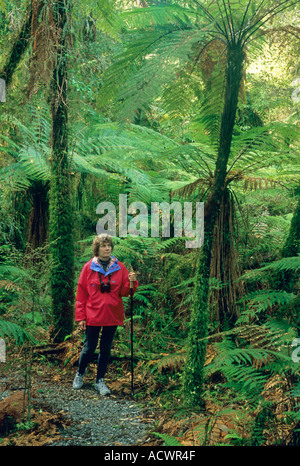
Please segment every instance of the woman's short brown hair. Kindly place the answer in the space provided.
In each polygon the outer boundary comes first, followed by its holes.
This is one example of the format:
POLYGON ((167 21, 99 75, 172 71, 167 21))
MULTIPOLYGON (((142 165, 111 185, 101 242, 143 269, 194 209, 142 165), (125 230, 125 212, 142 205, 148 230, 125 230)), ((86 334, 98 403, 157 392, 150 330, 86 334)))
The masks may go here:
POLYGON ((107 243, 111 246, 112 250, 113 250, 114 245, 113 244, 112 237, 109 235, 105 233, 102 233, 94 238, 92 245, 92 249, 94 256, 98 256, 99 254, 99 249, 100 245, 107 243))

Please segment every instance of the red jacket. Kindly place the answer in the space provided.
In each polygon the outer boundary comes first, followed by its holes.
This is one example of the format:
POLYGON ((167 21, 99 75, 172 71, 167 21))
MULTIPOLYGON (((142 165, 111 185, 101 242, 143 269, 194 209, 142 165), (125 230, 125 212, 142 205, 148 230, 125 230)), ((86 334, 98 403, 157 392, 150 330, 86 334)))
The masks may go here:
MULTIPOLYGON (((130 283, 128 277, 129 273, 124 264, 118 261, 115 257, 111 256, 111 261, 105 273, 95 257, 84 265, 79 278, 76 297, 75 320, 78 321, 86 320, 86 324, 90 326, 106 326, 123 325, 124 319, 124 310, 122 298, 130 295, 130 283), (100 272, 103 283, 108 283, 108 274, 111 274, 110 288, 110 292, 101 293, 100 288, 100 281, 98 272, 100 272)), ((134 283, 133 292, 135 292, 138 286, 137 279, 134 283)))

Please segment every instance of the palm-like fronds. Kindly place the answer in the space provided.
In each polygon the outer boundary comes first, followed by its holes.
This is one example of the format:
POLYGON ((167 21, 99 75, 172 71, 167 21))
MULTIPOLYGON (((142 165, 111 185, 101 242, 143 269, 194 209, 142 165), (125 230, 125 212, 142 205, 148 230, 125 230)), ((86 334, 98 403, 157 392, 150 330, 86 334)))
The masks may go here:
MULTIPOLYGON (((184 6, 177 4, 154 6, 126 11, 121 14, 125 26, 131 34, 124 51, 117 59, 116 63, 110 67, 105 77, 105 82, 99 98, 100 107, 114 99, 117 103, 118 113, 124 117, 134 118, 136 109, 146 107, 152 102, 187 70, 191 80, 196 65, 207 48, 212 42, 216 41, 223 44, 217 62, 220 66, 222 54, 226 54, 226 47, 239 44, 242 49, 247 43, 256 39, 261 33, 261 28, 277 14, 296 4, 294 0, 284 0, 280 2, 264 0, 257 2, 250 0, 241 0, 234 3, 219 0, 207 6, 201 2, 194 0, 184 6)), ((221 92, 214 91, 210 98, 217 96, 221 102, 221 92)), ((206 113, 212 116, 211 107, 211 102, 207 99, 206 104, 211 109, 206 113)), ((221 72, 218 86, 220 91, 223 84, 221 72)), ((178 93, 179 103, 182 96, 178 93)))
POLYGON ((258 324, 238 325, 230 331, 222 333, 223 337, 222 341, 213 344, 216 354, 211 363, 207 365, 205 371, 208 376, 220 371, 226 379, 225 385, 235 389, 237 392, 237 398, 241 397, 242 400, 246 393, 249 404, 254 403, 254 408, 259 401, 262 392, 268 393, 267 382, 277 375, 277 377, 296 376, 298 372, 297 364, 293 362, 290 356, 290 343, 295 335, 295 329, 290 325, 286 323, 270 319, 264 324, 258 324), (234 341, 226 336, 235 335, 234 341))
POLYGON ((6 339, 10 341, 12 340, 17 344, 21 344, 25 342, 25 341, 29 341, 33 343, 37 343, 37 340, 30 335, 30 333, 29 333, 19 325, 10 321, 2 319, 0 319, 0 338, 6 339))
POLYGON ((241 279, 245 278, 246 279, 257 279, 263 273, 266 271, 272 271, 276 272, 286 270, 297 272, 300 267, 300 259, 299 255, 294 257, 286 257, 270 263, 264 266, 259 269, 252 270, 247 272, 246 274, 241 277, 241 279))
MULTIPOLYGON (((49 118, 44 114, 37 114, 33 111, 32 122, 27 126, 14 118, 10 117, 8 124, 12 125, 20 132, 20 143, 4 135, 1 136, 2 142, 0 150, 9 155, 12 161, 7 163, 0 171, 0 182, 7 184, 13 189, 27 189, 33 181, 50 181, 50 167, 51 153, 49 145, 50 135, 50 129, 49 118)), ((133 182, 146 186, 149 182, 143 171, 133 167, 125 157, 119 160, 112 160, 113 150, 109 150, 106 145, 110 146, 112 139, 120 132, 116 129, 112 134, 108 124, 106 136, 91 138, 89 134, 83 131, 79 132, 79 136, 73 135, 71 158, 71 169, 73 173, 84 173, 110 181, 125 182, 128 178, 133 182), (103 155, 104 150, 109 152, 109 157, 103 155)), ((120 140, 120 145, 115 146, 115 155, 120 156, 120 150, 126 151, 127 147, 120 140)), ((138 146, 136 142, 136 150, 141 150, 141 140, 138 146)))

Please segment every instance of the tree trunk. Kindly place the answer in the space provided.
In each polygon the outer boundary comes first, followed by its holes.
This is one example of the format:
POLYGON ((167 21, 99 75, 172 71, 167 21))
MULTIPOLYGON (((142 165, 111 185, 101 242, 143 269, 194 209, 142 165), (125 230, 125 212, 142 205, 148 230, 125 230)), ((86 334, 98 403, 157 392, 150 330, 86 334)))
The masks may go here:
POLYGON ((12 77, 20 61, 28 46, 31 36, 32 9, 32 5, 30 4, 26 18, 23 24, 20 32, 17 38, 14 43, 9 56, 0 74, 0 78, 4 79, 7 87, 11 83, 12 77))
POLYGON ((46 242, 48 230, 49 208, 48 198, 49 182, 37 181, 33 181, 31 186, 28 191, 27 194, 31 201, 31 208, 28 220, 27 243, 25 254, 31 250, 44 246, 46 242))
POLYGON ((284 246, 282 250, 282 257, 290 257, 297 256, 300 252, 300 185, 297 190, 298 201, 291 223, 289 234, 287 238, 284 246))
POLYGON ((230 152, 233 131, 237 108, 239 92, 243 69, 244 53, 239 44, 228 44, 227 54, 226 81, 224 104, 221 125, 217 160, 212 190, 207 202, 205 210, 205 233, 204 242, 197 269, 195 286, 194 303, 191 315, 188 340, 188 350, 184 376, 184 394, 185 402, 194 406, 202 406, 203 381, 203 371, 206 353, 206 338, 208 331, 208 309, 209 283, 213 241, 213 234, 217 215, 226 187, 227 164, 230 152))
POLYGON ((53 4, 53 14, 57 30, 59 34, 56 65, 54 67, 51 86, 52 144, 50 195, 50 215, 49 228, 50 250, 54 263, 51 273, 52 307, 54 322, 53 335, 54 341, 62 341, 64 337, 72 332, 73 326, 73 310, 74 294, 73 290, 74 274, 73 222, 72 217, 70 170, 68 155, 68 120, 67 97, 67 43, 68 11, 69 1, 60 0, 53 4))
MULTIPOLYGON (((300 252, 300 189, 299 185, 295 193, 298 197, 298 201, 293 216, 290 227, 290 230, 287 238, 281 252, 282 257, 292 257, 297 256, 300 252)), ((277 272, 277 286, 285 291, 290 293, 295 292, 295 286, 297 282, 298 278, 298 274, 294 271, 288 270, 283 270, 277 272)), ((300 317, 298 311, 295 323, 298 329, 300 328, 300 317)), ((294 302, 295 307, 298 305, 294 302)))
POLYGON ((228 330, 235 323, 238 312, 236 303, 238 294, 244 289, 243 284, 235 282, 241 276, 236 242, 237 238, 235 204, 235 200, 227 186, 223 193, 222 202, 220 206, 216 220, 213 237, 214 237, 212 253, 210 278, 215 278, 217 285, 210 292, 209 300, 210 312, 209 318, 217 324, 220 331, 228 330))

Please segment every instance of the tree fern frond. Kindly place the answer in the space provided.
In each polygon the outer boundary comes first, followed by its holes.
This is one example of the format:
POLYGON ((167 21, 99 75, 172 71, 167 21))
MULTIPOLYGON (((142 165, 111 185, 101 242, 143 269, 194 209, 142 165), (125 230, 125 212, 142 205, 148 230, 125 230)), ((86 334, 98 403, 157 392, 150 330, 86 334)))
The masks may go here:
POLYGON ((33 343, 37 343, 37 340, 34 338, 18 324, 11 322, 7 320, 0 319, 0 338, 12 340, 14 340, 16 344, 21 344, 25 342, 25 341, 29 341, 33 343))
POLYGON ((81 156, 77 153, 73 153, 72 160, 72 169, 80 173, 88 173, 98 177, 106 177, 110 179, 121 180, 125 178, 121 177, 116 173, 111 173, 103 169, 95 167, 91 162, 92 158, 91 156, 89 161, 84 157, 81 156))
POLYGON ((292 293, 288 293, 284 291, 276 291, 269 290, 265 291, 262 291, 250 293, 245 296, 242 300, 238 301, 238 304, 247 301, 247 310, 242 312, 240 317, 238 319, 237 324, 241 324, 243 322, 249 322, 249 318, 252 318, 261 312, 271 308, 277 304, 282 306, 291 302, 296 296, 292 293))
POLYGON ((0 169, 0 184, 7 186, 12 189, 16 191, 23 191, 31 186, 31 181, 24 173, 23 169, 23 165, 19 162, 8 165, 0 169))
POLYGON ((291 144, 287 145, 287 140, 292 141, 297 141, 297 130, 294 125, 289 125, 280 123, 276 124, 273 123, 272 126, 257 127, 244 131, 237 135, 233 136, 231 154, 229 161, 228 173, 235 171, 236 176, 243 176, 252 172, 259 174, 259 170, 263 167, 278 166, 284 167, 294 161, 296 167, 298 155, 296 150, 291 144))
POLYGON ((186 6, 171 4, 161 5, 150 5, 145 8, 136 8, 132 10, 126 10, 121 13, 121 17, 131 30, 132 28, 140 30, 147 28, 152 24, 156 26, 162 26, 170 23, 177 24, 179 27, 182 22, 183 24, 191 23, 192 19, 197 20, 197 11, 191 6, 184 5, 186 6))
POLYGON ((101 3, 97 0, 83 0, 76 3, 76 7, 72 13, 76 19, 80 19, 83 17, 88 17, 91 15, 96 28, 102 33, 108 34, 115 39, 119 39, 120 29, 122 25, 120 22, 120 15, 118 10, 119 4, 114 0, 101 0, 101 3))
POLYGON ((22 169, 30 179, 46 181, 49 180, 50 176, 49 158, 47 158, 45 153, 42 153, 34 148, 35 147, 28 147, 23 147, 19 152, 18 156, 22 169))
POLYGON ((168 26, 156 28, 155 30, 144 31, 137 41, 129 44, 126 50, 109 69, 105 77, 105 82, 99 97, 99 104, 104 105, 114 98, 118 101, 118 113, 123 117, 129 117, 133 120, 136 109, 146 107, 150 101, 154 101, 164 87, 169 83, 173 82, 179 70, 183 69, 189 60, 189 55, 195 43, 204 38, 204 32, 197 29, 191 29, 188 25, 186 30, 174 27, 170 23, 168 26))
POLYGON ((248 280, 256 278, 266 271, 272 271, 276 272, 284 270, 288 270, 297 272, 300 268, 300 256, 293 257, 288 257, 280 259, 281 260, 274 261, 258 269, 253 270, 246 272, 243 276, 239 278, 239 280, 243 279, 248 280))

